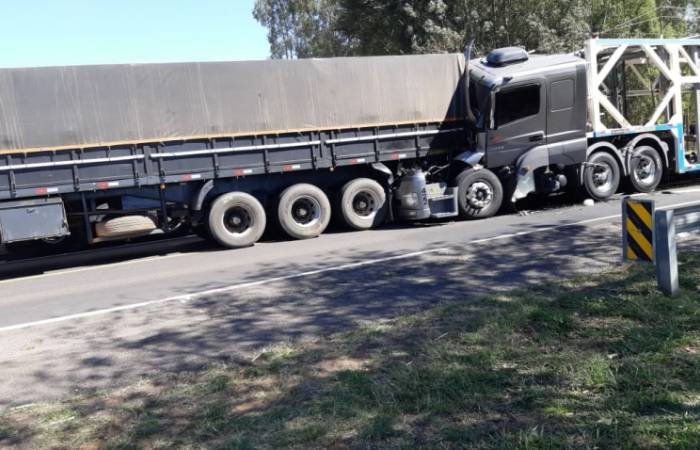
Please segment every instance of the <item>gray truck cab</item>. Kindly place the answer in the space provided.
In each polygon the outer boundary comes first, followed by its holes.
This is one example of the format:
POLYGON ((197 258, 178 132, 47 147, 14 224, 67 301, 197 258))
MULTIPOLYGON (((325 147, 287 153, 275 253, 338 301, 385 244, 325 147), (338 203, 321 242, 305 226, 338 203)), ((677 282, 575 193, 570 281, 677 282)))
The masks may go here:
POLYGON ((484 58, 471 60, 469 64, 468 91, 469 119, 474 129, 475 141, 474 154, 482 156, 480 163, 495 173, 515 173, 515 181, 508 194, 513 202, 531 192, 558 190, 566 184, 566 174, 586 160, 587 91, 586 64, 584 60, 572 55, 530 55, 523 49, 512 47, 492 51, 484 58))

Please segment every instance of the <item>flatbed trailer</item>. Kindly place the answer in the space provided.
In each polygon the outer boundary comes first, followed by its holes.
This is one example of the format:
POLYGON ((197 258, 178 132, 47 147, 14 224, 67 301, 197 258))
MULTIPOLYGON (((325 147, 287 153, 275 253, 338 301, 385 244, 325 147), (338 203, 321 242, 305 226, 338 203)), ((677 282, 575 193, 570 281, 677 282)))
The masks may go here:
MULTIPOLYGON (((276 216, 277 225, 296 239, 318 236, 329 223, 331 202, 343 204, 342 192, 352 189, 352 196, 338 214, 352 228, 365 229, 377 225, 393 212, 391 206, 393 177, 423 168, 448 166, 451 157, 465 147, 469 131, 463 115, 463 55, 425 55, 421 56, 327 59, 323 60, 97 66, 0 70, 0 242, 22 249, 26 241, 50 246, 70 240, 93 243, 192 229, 229 247, 252 245, 266 228, 268 216, 276 216), (216 220, 210 218, 215 201, 225 194, 231 203, 216 220), (285 211, 280 211, 280 197, 291 189, 293 198, 285 211)), ((443 183, 440 194, 430 194, 430 205, 402 208, 399 215, 410 220, 456 215, 454 192, 443 183)))
MULTIPOLYGON (((60 198, 67 209, 67 215, 61 220, 45 224, 45 238, 60 237, 55 228, 60 221, 66 236, 77 217, 85 226, 85 236, 92 244, 113 238, 94 235, 94 218, 156 211, 163 226, 152 230, 156 234, 167 230, 168 217, 181 207, 180 214, 199 215, 206 206, 206 197, 241 189, 265 200, 268 192, 278 193, 283 187, 293 182, 313 182, 327 189, 336 188, 362 173, 385 180, 393 175, 386 166, 395 166, 402 162, 428 158, 449 162, 449 155, 465 142, 466 124, 461 121, 398 124, 359 128, 278 134, 250 135, 164 142, 154 142, 60 151, 4 154, 0 171, 0 205, 19 205, 21 209, 34 208, 28 217, 18 213, 13 219, 17 225, 5 224, 4 230, 25 233, 27 220, 40 209, 60 209, 60 203, 45 201, 50 198, 60 198), (138 198, 133 207, 122 205, 117 210, 98 208, 104 199, 127 197, 138 198)), ((3 234, 3 242, 14 242, 13 234, 3 234)), ((440 210, 434 205, 432 217, 441 217, 440 210)), ((119 233, 114 238, 124 238, 119 233)))
POLYGON ((626 182, 628 189, 652 192, 664 177, 700 171, 697 154, 700 65, 698 40, 590 40, 580 55, 531 55, 519 48, 496 49, 480 60, 463 54, 264 62, 49 68, 0 72, 0 244, 13 246, 25 242, 54 245, 72 241, 92 243, 191 230, 231 248, 253 245, 271 225, 296 239, 311 238, 323 233, 333 214, 350 229, 371 229, 389 218, 412 221, 444 217, 485 218, 496 214, 503 205, 527 196, 575 189, 596 200, 607 200, 626 182), (646 95, 654 103, 647 116, 640 120, 630 99, 646 95), (649 87, 632 89, 631 76, 649 87))

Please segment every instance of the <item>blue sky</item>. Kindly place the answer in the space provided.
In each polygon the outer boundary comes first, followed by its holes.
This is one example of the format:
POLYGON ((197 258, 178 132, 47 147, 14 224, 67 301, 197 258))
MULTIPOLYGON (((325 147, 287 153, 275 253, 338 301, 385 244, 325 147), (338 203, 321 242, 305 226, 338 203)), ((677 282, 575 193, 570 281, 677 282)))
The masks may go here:
POLYGON ((253 0, 33 0, 0 0, 0 10, 3 16, 0 28, 0 67, 15 67, 86 64, 264 59, 270 54, 265 31, 252 17, 253 0))

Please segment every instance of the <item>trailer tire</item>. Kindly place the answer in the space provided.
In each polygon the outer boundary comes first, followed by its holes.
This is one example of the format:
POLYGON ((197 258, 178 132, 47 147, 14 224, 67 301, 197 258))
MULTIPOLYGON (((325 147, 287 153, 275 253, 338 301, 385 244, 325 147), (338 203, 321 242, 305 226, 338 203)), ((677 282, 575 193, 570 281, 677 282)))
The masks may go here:
POLYGON ((480 168, 481 169, 468 168, 459 174, 455 180, 455 185, 458 189, 458 204, 460 216, 467 219, 478 219, 492 217, 499 211, 503 201, 503 187, 501 182, 497 176, 488 169, 480 168))
POLYGON ((156 229, 157 227, 153 219, 147 216, 137 215, 129 215, 125 216, 115 217, 99 222, 95 224, 95 235, 98 237, 110 238, 115 237, 136 237, 148 234, 156 229))
POLYGON ((607 152, 602 151, 594 153, 589 156, 586 164, 583 168, 583 186, 590 197, 597 201, 603 201, 607 200, 617 192, 620 184, 620 167, 616 159, 607 152))
POLYGON ((241 192, 232 192, 220 196, 213 202, 208 214, 208 229, 212 238, 222 246, 230 248, 239 248, 252 246, 261 238, 266 226, 266 216, 264 208, 256 198, 249 194, 241 192))
POLYGON ((342 188, 339 203, 340 216, 345 224, 350 227, 357 230, 367 230, 380 225, 386 220, 388 209, 388 205, 386 193, 383 187, 377 181, 367 178, 357 178, 346 183, 342 188))
POLYGON ((642 193, 654 192, 663 178, 664 167, 661 156, 655 148, 650 146, 640 146, 634 149, 629 166, 629 182, 633 190, 642 193))
POLYGON ((277 212, 279 224, 283 231, 289 236, 296 239, 307 239, 316 237, 323 233, 329 224, 331 216, 331 207, 327 195, 319 188, 311 184, 301 183, 290 186, 284 190, 279 198, 277 212))

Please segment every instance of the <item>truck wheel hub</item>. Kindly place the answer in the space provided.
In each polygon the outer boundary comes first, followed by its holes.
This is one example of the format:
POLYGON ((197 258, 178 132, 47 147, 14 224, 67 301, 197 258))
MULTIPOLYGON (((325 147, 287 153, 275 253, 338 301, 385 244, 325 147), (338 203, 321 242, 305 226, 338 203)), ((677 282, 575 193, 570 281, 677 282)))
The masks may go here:
POLYGON ((234 233, 242 233, 251 227, 253 221, 252 216, 249 211, 242 207, 235 207, 226 212, 224 223, 228 231, 234 233))
POLYGON ((639 161, 635 170, 635 174, 638 180, 643 183, 651 183, 655 177, 656 171, 655 166, 650 158, 646 156, 642 156, 639 161))
POLYGON ((597 187, 606 187, 610 183, 611 173, 610 168, 606 165, 597 165, 594 170, 593 177, 594 182, 597 187))
POLYGON ((320 213, 321 209, 320 205, 316 199, 309 197, 302 197, 295 201, 292 206, 292 217, 297 224, 304 226, 310 226, 317 222, 320 218, 320 213))
POLYGON ((375 203, 374 199, 372 195, 366 192, 359 192, 355 197, 353 201, 353 210, 359 215, 364 216, 368 216, 372 214, 375 210, 375 203))
POLYGON ((482 181, 478 181, 470 186, 467 193, 467 201, 471 207, 482 209, 488 206, 491 202, 493 198, 493 189, 489 184, 482 181))

